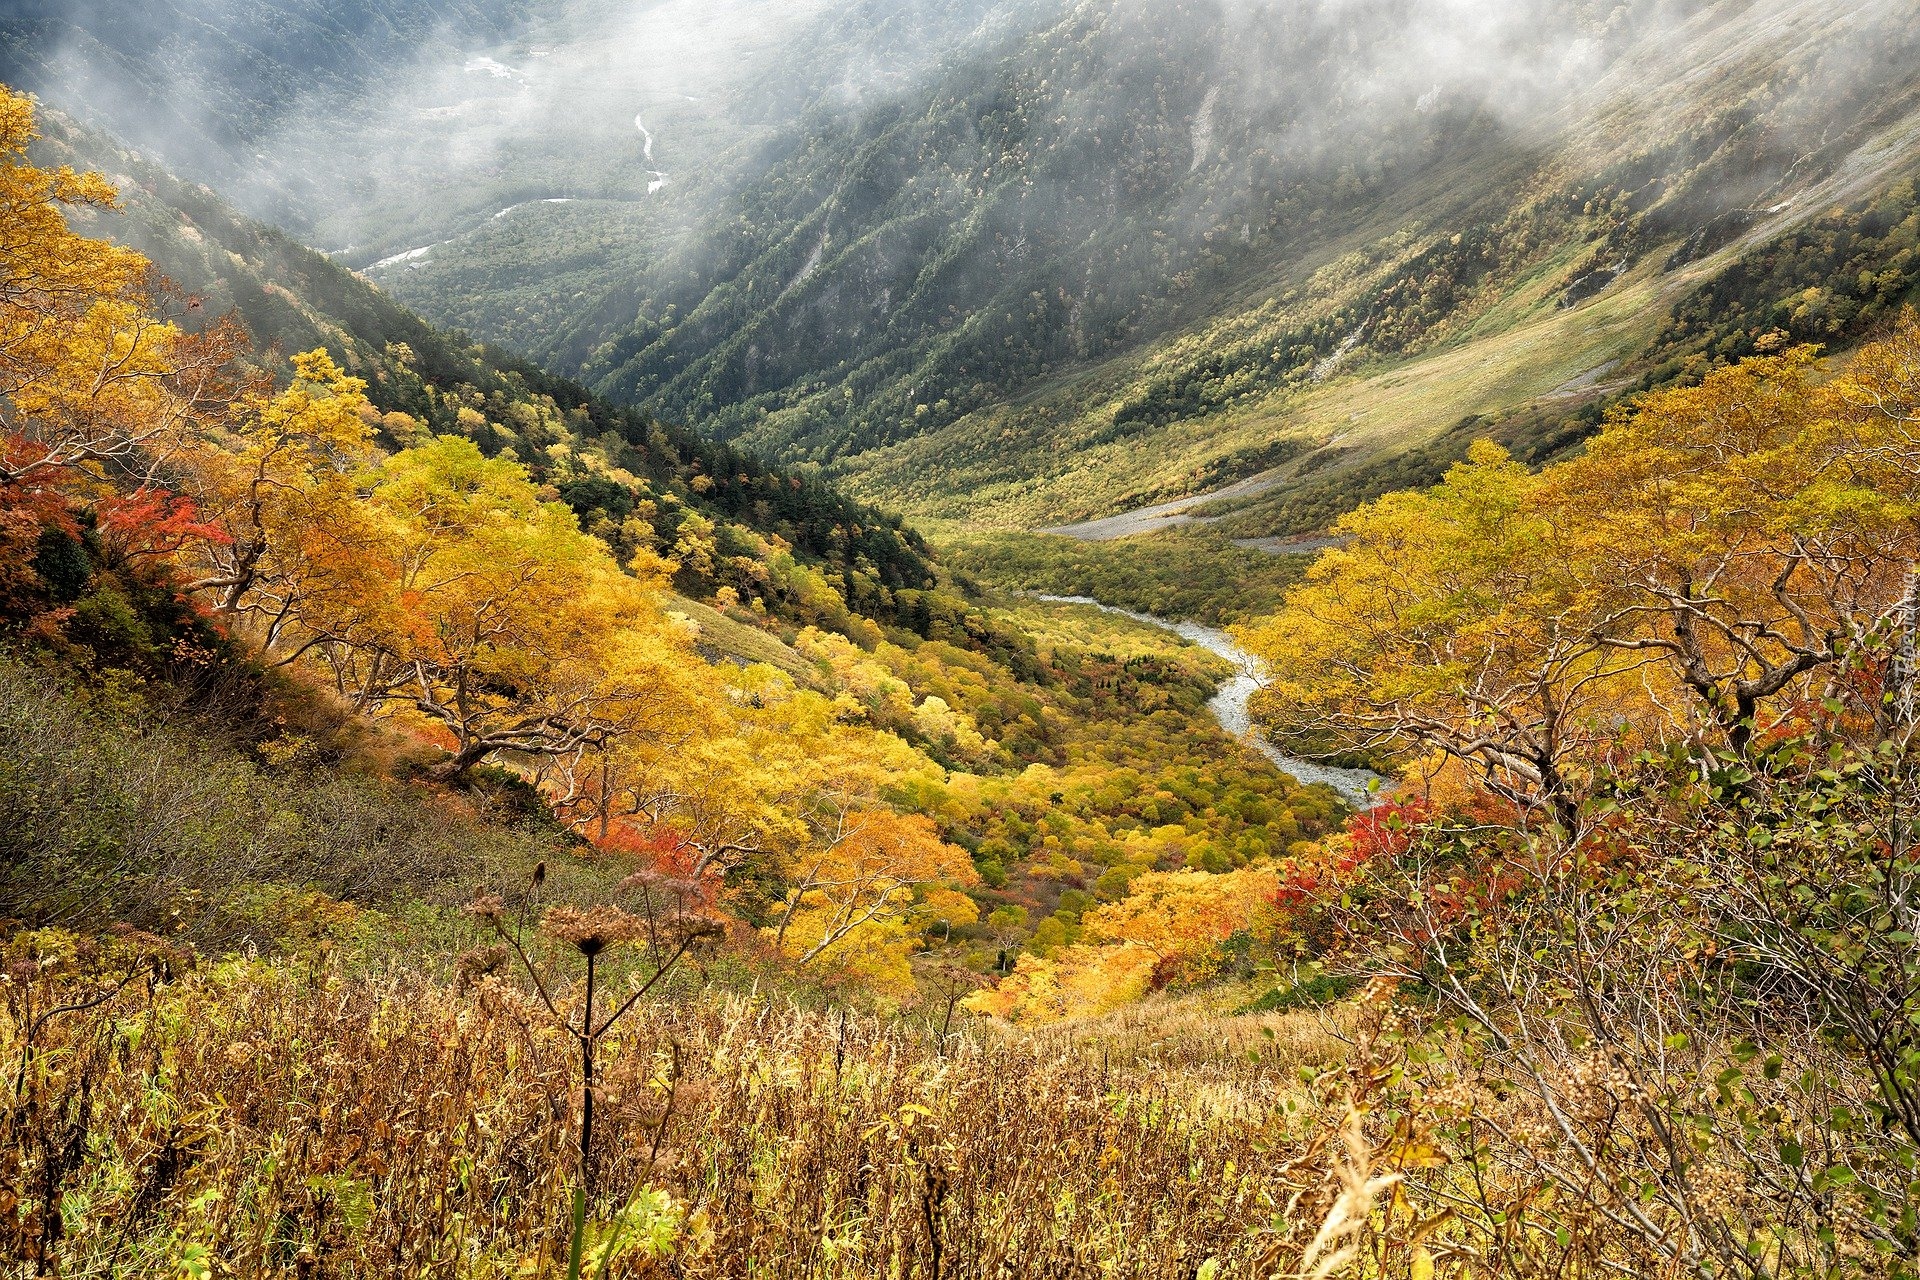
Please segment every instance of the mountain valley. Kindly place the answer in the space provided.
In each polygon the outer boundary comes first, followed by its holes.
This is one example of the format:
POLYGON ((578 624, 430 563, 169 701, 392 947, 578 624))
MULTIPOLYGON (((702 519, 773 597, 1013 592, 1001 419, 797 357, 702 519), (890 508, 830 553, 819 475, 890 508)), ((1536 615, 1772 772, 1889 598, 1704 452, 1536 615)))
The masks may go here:
POLYGON ((0 1277, 694 1277, 1561 1280, 1575 1276, 1853 1280, 1920 1278, 1920 9, 1907 0, 477 0, 0 0, 0 1277))

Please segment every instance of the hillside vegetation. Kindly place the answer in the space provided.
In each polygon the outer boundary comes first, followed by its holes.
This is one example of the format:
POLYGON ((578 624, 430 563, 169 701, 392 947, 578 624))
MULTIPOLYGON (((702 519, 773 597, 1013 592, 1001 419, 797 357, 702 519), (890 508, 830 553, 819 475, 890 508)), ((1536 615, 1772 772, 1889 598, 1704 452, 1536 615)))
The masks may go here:
POLYGON ((752 456, 714 445, 692 431, 607 405, 585 390, 506 353, 436 329, 355 276, 269 227, 242 217, 206 188, 188 184, 68 120, 54 118, 34 150, 45 161, 118 174, 123 195, 119 208, 77 210, 77 224, 136 249, 190 296, 180 318, 193 325, 205 316, 230 316, 243 322, 256 349, 241 358, 262 372, 284 377, 288 353, 325 347, 345 371, 363 380, 376 434, 389 448, 448 433, 470 438, 486 456, 506 456, 558 491, 589 523, 601 518, 618 527, 639 511, 646 522, 610 539, 629 551, 635 540, 672 548, 683 535, 716 538, 727 550, 701 574, 685 562, 676 582, 687 592, 706 596, 724 581, 749 600, 770 590, 737 563, 770 536, 835 576, 838 589, 863 596, 869 608, 892 586, 925 587, 934 581, 921 544, 897 519, 848 501, 810 475, 772 470, 752 456))
MULTIPOLYGON (((250 346, 237 321, 158 286, 140 254, 76 235, 62 223, 156 216, 154 193, 118 214, 102 179, 23 164, 27 105, 10 99, 20 240, 6 538, 8 636, 23 662, 53 673, 12 745, 17 805, 8 911, 36 924, 102 911, 142 922, 186 893, 209 923, 187 940, 227 945, 228 914, 276 884, 384 911, 481 865, 412 846, 356 848, 365 826, 328 834, 290 818, 284 844, 239 835, 264 807, 317 816, 334 800, 375 814, 408 791, 354 791, 364 774, 431 783, 450 805, 537 819, 554 846, 661 860, 706 884, 810 973, 896 1004, 921 997, 907 958, 933 934, 961 967, 1005 965, 1026 941, 1060 945, 1088 912, 1152 870, 1244 866, 1330 828, 1342 811, 1332 793, 1295 786, 1201 718, 1220 664, 1174 642, 1008 614, 950 582, 913 533, 809 479, 786 475, 448 339, 300 249, 205 202, 187 244, 243 244, 232 273, 199 276, 251 304, 262 260, 304 268, 259 291, 285 304, 256 314, 327 340, 365 379, 318 346, 286 364, 250 346), (126 793, 85 824, 57 794, 126 793), (203 764, 128 769, 204 738, 203 764), (388 859, 406 870, 366 888, 347 873, 388 859), (107 878, 67 884, 92 857, 116 868, 107 878), (254 871, 232 874, 234 841, 258 850, 254 871), (196 775, 221 778, 227 801, 185 786, 196 775), (167 811, 203 814, 187 828, 158 821, 167 811), (75 725, 73 734, 35 737, 41 722, 75 725), (99 387, 101 350, 118 351, 99 387)), ((368 819, 414 832, 422 818, 368 819)))
MULTIPOLYGON (((688 180, 686 201, 593 269, 608 220, 513 264, 530 222, 358 276, 31 98, 0 95, 0 1275, 1142 1279, 1884 1280, 1920 1277, 1920 313, 1914 310, 1913 25, 1899 4, 1540 5, 1463 14, 1390 0, 1324 4, 863 2, 826 12, 802 4, 742 36, 797 63, 786 89, 742 66, 708 119, 730 149, 688 180), (1230 627, 1252 657, 1228 662, 1155 624, 1043 598, 1080 595, 1230 627), (414 315, 404 294, 562 360, 576 382, 414 315), (1207 505, 1046 533, 1012 529, 1190 493, 1242 479, 1207 505), (1378 792, 1301 785, 1311 760, 1376 768, 1378 792), (948 517, 920 531, 838 486, 948 517), (855 57, 813 60, 842 31, 855 57)), ((428 31, 350 6, 367 28, 309 57, 327 14, 290 0, 175 45, 110 44, 144 84, 219 47, 260 59, 207 120, 282 112, 443 57, 428 31), (268 83, 305 59, 326 87, 313 99, 268 83)), ((679 6, 425 7, 500 53, 591 15, 698 31, 679 6)), ((459 61, 468 125, 545 91, 517 62, 459 61)), ((624 24, 603 41, 517 49, 569 71, 630 49, 624 24)), ((588 143, 566 129, 522 174, 588 143)), ((769 17, 748 0, 701 21, 769 17)), ((41 37, 0 19, 15 54, 41 37)))
MULTIPOLYGON (((710 518, 720 488, 667 435, 645 419, 556 400, 536 382, 393 312, 460 380, 428 382, 419 354, 380 349, 295 294, 293 316, 322 330, 372 378, 355 378, 322 347, 280 363, 253 350, 238 320, 179 296, 138 252, 72 230, 120 214, 101 176, 27 164, 32 104, 11 95, 0 102, 10 229, 0 332, 8 397, 0 465, 0 799, 9 813, 0 901, 8 922, 0 1042, 11 1072, 0 1208, 10 1258, 71 1274, 261 1268, 304 1274, 440 1262, 491 1275, 570 1250, 628 1270, 697 1246, 720 1266, 794 1260, 788 1229, 845 1251, 865 1228, 845 1218, 850 1191, 803 1179, 772 1184, 817 1206, 799 1219, 727 1178, 715 1183, 789 1225, 756 1244, 751 1215, 702 1211, 659 1179, 702 1158, 666 1144, 666 1121, 703 1114, 751 1165, 777 1149, 693 1101, 710 1087, 682 1074, 692 1032, 670 1031, 646 1162, 622 1135, 621 1061, 668 993, 724 1042, 750 1025, 770 1064, 817 1066, 821 1022, 803 1008, 833 1000, 843 1056, 849 1016, 914 1016, 865 1042, 909 1057, 871 1077, 908 1142, 929 1077, 946 1069, 956 1006, 1020 952, 1073 945, 1083 921, 1148 884, 1195 886, 1330 831, 1344 811, 1332 792, 1299 787, 1201 718, 1218 669, 1167 639, 1003 613, 951 589, 905 534, 879 546, 929 578, 892 590, 865 558, 802 559, 776 532, 710 518), (406 1192, 400 1147, 288 1146, 287 1123, 188 1067, 203 1051, 166 1028, 204 1030, 273 1104, 371 1132, 304 1084, 242 1063, 243 1044, 310 1046, 387 1084, 430 1150, 445 1140, 386 1051, 431 1042, 481 1068, 443 1029, 492 1038, 464 1007, 474 997, 533 1039, 510 1072, 477 1071, 473 1123, 503 1145, 456 1175, 473 1199, 447 1198, 437 1157, 406 1192), (536 1147, 485 1096, 532 1104, 546 1072, 584 1061, 586 1091, 535 1104, 536 1147), (111 1091, 155 1079, 136 1127, 110 1133, 111 1091), (792 1003, 787 1050, 763 1038, 771 997, 792 1003), (677 539, 662 544, 656 508, 676 505, 677 539), (379 380, 421 415, 372 399, 379 380)), ((934 1255, 1012 1230, 1015 1256, 1080 1256, 1079 1232, 1027 1217, 1020 1195, 976 1228, 930 1228, 934 1255)), ((1141 1257, 1174 1256, 1235 1231, 1226 1202, 1203 1219, 1171 1218, 1141 1257)), ((1197 1113, 1141 1120, 1129 1150, 1174 1132, 1233 1151, 1245 1140, 1197 1113)), ((1199 932, 1152 985, 1207 981, 1215 938, 1199 932)), ((279 243, 209 205, 190 226, 279 243)), ((1018 1050, 974 1040, 986 1088, 1018 1050)), ((1099 1000, 1120 1007, 1148 989, 1135 974, 1099 1000)), ((1054 1086, 1036 1078, 1019 1105, 1043 1107, 1054 1086)), ((313 259, 313 279, 359 297, 313 259)), ((820 488, 841 518, 871 518, 820 488)))

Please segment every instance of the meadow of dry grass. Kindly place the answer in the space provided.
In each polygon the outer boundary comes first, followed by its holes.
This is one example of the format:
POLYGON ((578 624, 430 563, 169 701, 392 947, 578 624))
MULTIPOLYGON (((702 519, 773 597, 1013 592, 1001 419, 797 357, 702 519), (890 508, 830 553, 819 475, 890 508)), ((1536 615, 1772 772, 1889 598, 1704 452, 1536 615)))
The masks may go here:
MULTIPOLYGON (((1431 1022, 1384 981, 1334 1009, 1243 1016, 1224 1010, 1217 992, 1155 997, 1113 1015, 1026 1031, 978 1021, 942 1036, 931 1019, 866 1014, 715 988, 684 972, 676 988, 639 1007, 600 1043, 581 1276, 953 1279, 1043 1277, 1289 1280, 1720 1275, 1714 1256, 1752 1258, 1752 1277, 1908 1275, 1880 1221, 1876 1137, 1803 1121, 1823 1051, 1808 1045, 1804 1072, 1774 1067, 1696 1116, 1685 1168, 1669 1167, 1655 1147, 1669 1131, 1604 1050, 1587 1047, 1529 1079, 1431 1022), (1809 1183, 1767 1137, 1804 1131, 1830 1158, 1864 1170, 1857 1187, 1826 1173, 1809 1183), (1709 1252, 1703 1230, 1733 1246, 1709 1252)), ((78 963, 51 934, 37 963, 15 946, 0 991, 0 1277, 568 1277, 582 1103, 576 1042, 530 992, 493 972, 443 984, 412 972, 349 975, 323 961, 237 960, 183 974, 78 963)))
MULTIPOLYGON (((1305 1146, 1322 1113, 1299 1070, 1332 1065, 1342 1048, 1304 1014, 1251 1020, 1230 1035, 1194 1012, 1149 1006, 1096 1025, 1031 1037, 978 1027, 945 1039, 906 1022, 713 995, 660 1001, 621 1025, 604 1048, 594 1157, 599 1244, 621 1223, 610 1274, 729 1276, 1192 1276, 1205 1265, 1246 1274, 1291 1201, 1317 1224, 1326 1176, 1271 1154, 1305 1146)), ((83 1276, 326 1275, 488 1276, 562 1274, 579 1097, 572 1046, 522 991, 487 978, 462 992, 415 977, 345 978, 300 965, 234 962, 154 988, 143 977, 102 1006, 41 1019, 27 1058, 27 975, 15 974, 13 1014, 0 1028, 0 1060, 12 1067, 0 1171, 0 1252, 18 1261, 6 1274, 83 1276)), ((37 989, 42 1011, 94 990, 83 983, 37 989)))

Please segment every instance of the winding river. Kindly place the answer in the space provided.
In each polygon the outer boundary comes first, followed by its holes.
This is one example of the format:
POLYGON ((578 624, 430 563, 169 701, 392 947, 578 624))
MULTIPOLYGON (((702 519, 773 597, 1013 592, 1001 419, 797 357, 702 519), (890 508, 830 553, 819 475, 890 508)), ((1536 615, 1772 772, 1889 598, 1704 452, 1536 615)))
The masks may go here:
POLYGON ((1207 706, 1222 728, 1252 746, 1281 770, 1304 784, 1324 784, 1334 790, 1355 809, 1370 809, 1385 800, 1384 779, 1369 770, 1338 768, 1284 755, 1253 724, 1249 706, 1252 695, 1264 685, 1267 673, 1263 662, 1237 645, 1226 632, 1191 621, 1171 621, 1106 604, 1089 597, 1032 593, 1030 597, 1045 602, 1088 606, 1165 630, 1234 664, 1239 673, 1221 686, 1207 706))

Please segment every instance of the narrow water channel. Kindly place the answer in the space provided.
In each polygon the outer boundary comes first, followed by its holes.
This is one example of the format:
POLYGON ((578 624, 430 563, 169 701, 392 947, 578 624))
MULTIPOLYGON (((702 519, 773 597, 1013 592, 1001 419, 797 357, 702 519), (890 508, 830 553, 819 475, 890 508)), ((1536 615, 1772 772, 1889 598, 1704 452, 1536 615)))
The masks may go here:
POLYGON ((1338 768, 1286 755, 1276 748, 1253 723, 1249 705, 1251 697, 1266 683, 1267 671, 1260 659, 1242 649, 1226 632, 1191 621, 1172 621, 1098 602, 1090 597, 1032 593, 1031 598, 1046 602, 1089 606, 1166 630, 1233 663, 1239 672, 1221 686, 1207 706, 1222 728, 1255 748, 1281 770, 1305 784, 1325 784, 1356 809, 1368 809, 1382 802, 1385 794, 1381 776, 1368 770, 1338 768))

